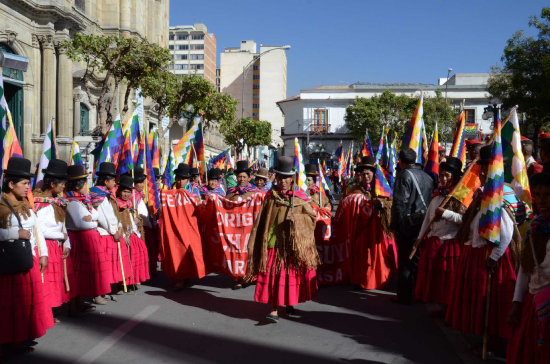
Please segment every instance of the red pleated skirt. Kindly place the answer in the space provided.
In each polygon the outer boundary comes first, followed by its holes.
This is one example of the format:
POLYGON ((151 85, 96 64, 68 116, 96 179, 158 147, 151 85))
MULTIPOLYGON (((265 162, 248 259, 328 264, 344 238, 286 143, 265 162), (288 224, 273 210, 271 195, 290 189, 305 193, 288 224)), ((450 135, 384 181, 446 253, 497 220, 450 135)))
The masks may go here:
POLYGON ((266 272, 258 274, 254 300, 263 303, 268 303, 274 306, 292 306, 310 300, 315 297, 318 289, 316 275, 316 271, 312 269, 295 269, 289 266, 288 273, 283 261, 281 265, 279 272, 276 271, 276 249, 272 248, 267 251, 268 254, 266 267, 266 272))
POLYGON ((541 327, 536 312, 536 307, 533 294, 527 293, 523 299, 521 320, 519 326, 513 329, 508 344, 506 358, 506 363, 523 364, 546 364, 550 363, 550 321, 547 320, 544 329, 544 345, 537 344, 541 333, 541 327))
POLYGON ((93 297, 106 294, 110 292, 111 265, 107 262, 105 244, 96 230, 86 230, 84 231, 67 231, 71 241, 71 255, 76 281, 77 291, 77 295, 82 296, 93 297))
POLYGON ((46 332, 46 330, 54 326, 52 311, 46 296, 45 295, 45 288, 42 283, 38 259, 37 257, 33 257, 33 267, 27 272, 8 275, 0 275, 0 344, 14 343, 18 343, 43 336, 46 332))
MULTIPOLYGON (((468 248, 464 246, 461 252, 458 265, 453 278, 454 286, 449 301, 445 320, 455 329, 468 334, 481 335, 484 329, 487 290, 487 282, 488 276, 486 266, 486 259, 491 249, 487 247, 479 248, 468 248)), ((511 260, 508 248, 506 252, 498 261, 495 272, 492 277, 489 318, 489 335, 505 338, 510 337, 511 329, 507 322, 507 317, 511 310, 516 278, 516 274, 511 260)))
POLYGON ((134 283, 141 283, 146 281, 150 279, 149 270, 149 264, 147 248, 145 242, 134 233, 130 237, 130 244, 129 248, 132 268, 134 283))
POLYGON ((48 251, 48 265, 44 273, 44 281, 46 296, 51 307, 58 307, 67 302, 72 298, 76 297, 77 293, 77 289, 72 260, 70 255, 65 259, 68 281, 68 291, 65 282, 65 277, 63 260, 63 245, 60 245, 58 241, 52 240, 46 240, 48 251))
POLYGON ((431 237, 424 240, 421 247, 416 284, 415 294, 417 299, 423 302, 430 302, 447 304, 448 297, 453 286, 453 275, 457 267, 460 254, 461 244, 454 239, 441 241, 438 237, 431 237))
MULTIPOLYGON (((110 267, 109 284, 114 284, 122 282, 123 280, 122 270, 118 250, 118 245, 112 235, 100 235, 100 238, 105 247, 106 251, 105 258, 106 256, 106 263, 110 267)), ((130 278, 132 274, 129 255, 127 245, 123 238, 121 238, 120 245, 124 271, 124 275, 126 279, 126 283, 130 284, 130 278)))

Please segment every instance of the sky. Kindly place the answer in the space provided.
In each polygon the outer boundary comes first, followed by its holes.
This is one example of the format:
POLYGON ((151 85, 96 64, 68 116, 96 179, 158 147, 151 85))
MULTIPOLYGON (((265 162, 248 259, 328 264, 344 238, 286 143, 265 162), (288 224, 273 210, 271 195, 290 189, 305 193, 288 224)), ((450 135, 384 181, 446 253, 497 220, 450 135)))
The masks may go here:
POLYGON ((217 38, 217 57, 227 47, 238 47, 241 40, 254 40, 260 45, 290 45, 291 49, 287 52, 287 96, 297 95, 300 90, 325 85, 351 84, 357 82, 405 82, 436 83, 438 78, 446 77, 448 68, 457 73, 490 72, 492 65, 498 65, 507 41, 517 30, 524 30, 528 34, 536 34, 528 25, 531 14, 539 16, 543 6, 550 6, 547 0, 420 0, 415 1, 375 0, 170 0, 170 25, 190 25, 203 22, 217 38))

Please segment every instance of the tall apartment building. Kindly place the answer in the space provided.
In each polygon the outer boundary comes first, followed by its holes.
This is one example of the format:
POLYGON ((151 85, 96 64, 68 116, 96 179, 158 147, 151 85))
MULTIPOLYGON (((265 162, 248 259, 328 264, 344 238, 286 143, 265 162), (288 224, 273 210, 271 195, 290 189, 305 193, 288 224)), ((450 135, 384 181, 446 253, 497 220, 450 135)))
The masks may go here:
POLYGON ((272 125, 273 146, 282 145, 281 134, 281 128, 284 124, 284 116, 276 103, 282 99, 286 98, 287 68, 287 62, 285 50, 280 46, 267 46, 261 45, 258 53, 256 42, 251 40, 241 41, 240 47, 227 48, 220 55, 220 91, 229 94, 240 101, 237 111, 237 117, 250 117, 257 119, 269 121, 272 125))
POLYGON ((170 70, 177 75, 188 74, 196 74, 201 75, 214 85, 216 84, 216 38, 214 34, 208 32, 206 25, 200 23, 193 25, 171 26, 169 29, 169 48, 172 55, 173 62, 170 66, 170 70))

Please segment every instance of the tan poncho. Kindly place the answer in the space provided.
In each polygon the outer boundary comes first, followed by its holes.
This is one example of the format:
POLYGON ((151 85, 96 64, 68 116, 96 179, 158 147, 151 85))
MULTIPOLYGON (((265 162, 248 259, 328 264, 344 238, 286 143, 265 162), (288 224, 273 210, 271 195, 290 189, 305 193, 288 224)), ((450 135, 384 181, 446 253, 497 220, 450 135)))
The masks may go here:
POLYGON ((316 216, 309 202, 294 196, 294 213, 291 213, 291 203, 278 196, 275 191, 265 199, 262 208, 251 232, 248 245, 248 263, 245 281, 250 281, 260 273, 267 272, 267 254, 269 234, 274 224, 277 223, 276 260, 276 270, 279 270, 283 261, 286 267, 314 269, 321 263, 316 249, 314 233, 316 216))

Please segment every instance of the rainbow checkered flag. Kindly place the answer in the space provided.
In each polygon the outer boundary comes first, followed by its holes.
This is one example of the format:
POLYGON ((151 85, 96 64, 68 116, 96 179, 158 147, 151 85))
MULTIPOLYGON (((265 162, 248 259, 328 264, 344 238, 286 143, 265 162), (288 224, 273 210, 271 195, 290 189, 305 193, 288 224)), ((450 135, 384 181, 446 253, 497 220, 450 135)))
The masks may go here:
POLYGON ((373 151, 372 146, 368 132, 368 128, 365 132, 365 135, 363 143, 361 150, 361 155, 364 157, 368 156, 372 156, 374 155, 373 151))
POLYGON ((318 178, 318 182, 320 193, 324 193, 330 200, 333 200, 333 198, 330 191, 330 182, 329 182, 323 167, 319 160, 318 161, 318 171, 319 175, 318 178))
POLYGON ((374 180, 375 184, 374 191, 375 195, 381 197, 386 197, 391 198, 392 196, 392 191, 388 182, 384 175, 384 173, 382 169, 378 163, 376 165, 376 170, 374 180))
POLYGON ((422 164, 425 149, 427 153, 427 144, 425 140, 422 139, 425 134, 423 116, 423 93, 421 92, 420 98, 410 121, 408 128, 404 137, 401 149, 410 148, 416 152, 417 156, 416 163, 422 164))
POLYGON ((450 156, 455 157, 461 160, 463 165, 463 170, 466 165, 466 155, 465 132, 465 112, 466 111, 462 110, 457 121, 455 133, 451 149, 450 156))
POLYGON ((74 165, 79 165, 84 166, 79 146, 79 144, 75 142, 73 142, 71 150, 70 157, 68 163, 69 166, 74 165))
POLYGON ((501 121, 499 115, 495 124, 495 130, 491 161, 490 160, 487 181, 483 189, 480 212, 481 212, 481 217, 479 221, 479 235, 495 245, 499 245, 501 238, 500 234, 501 226, 501 218, 503 211, 504 173, 503 157, 501 135, 501 121))
POLYGON ((294 165, 297 175, 295 188, 302 190, 303 192, 307 194, 307 181, 305 173, 305 168, 303 163, 303 159, 300 146, 297 138, 295 138, 295 146, 294 161, 294 165))

